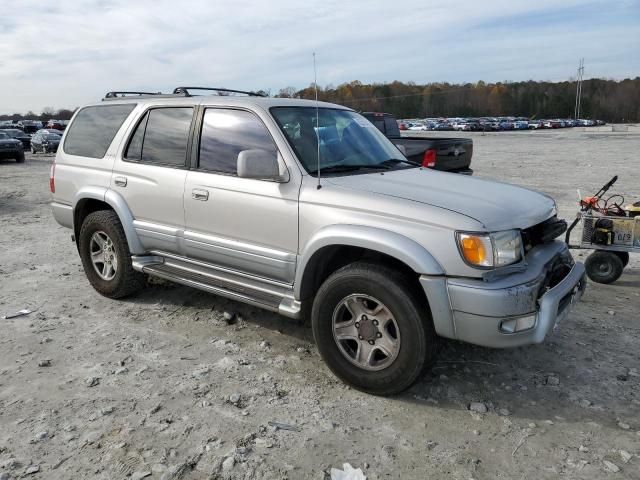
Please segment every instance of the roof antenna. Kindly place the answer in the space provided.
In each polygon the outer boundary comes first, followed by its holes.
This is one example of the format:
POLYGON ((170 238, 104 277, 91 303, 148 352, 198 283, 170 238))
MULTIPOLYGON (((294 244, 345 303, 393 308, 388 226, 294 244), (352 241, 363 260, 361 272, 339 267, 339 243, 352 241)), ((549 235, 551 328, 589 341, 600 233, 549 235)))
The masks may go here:
POLYGON ((321 189, 321 172, 320 165, 321 167, 320 156, 320 138, 319 131, 320 127, 319 122, 319 117, 318 94, 317 83, 316 60, 316 55, 314 51, 313 54, 314 80, 315 99, 316 109, 316 128, 315 130, 317 138, 317 179, 318 177, 317 189, 321 189))

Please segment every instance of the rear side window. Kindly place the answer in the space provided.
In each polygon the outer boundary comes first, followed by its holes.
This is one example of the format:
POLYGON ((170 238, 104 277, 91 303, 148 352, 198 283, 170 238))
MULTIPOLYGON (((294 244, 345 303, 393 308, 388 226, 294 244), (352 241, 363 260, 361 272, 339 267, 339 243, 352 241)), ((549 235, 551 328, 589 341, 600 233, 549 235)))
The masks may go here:
POLYGON ((386 135, 389 137, 399 137, 401 136, 399 128, 397 122, 394 118, 389 116, 384 116, 384 122, 386 130, 386 135))
POLYGON ((124 121, 135 107, 135 104, 119 105, 103 105, 83 108, 76 116, 68 131, 64 144, 64 151, 68 154, 100 159, 104 157, 109 146, 124 121))
POLYGON ((174 166, 184 166, 186 162, 186 153, 190 127, 194 110, 190 107, 177 107, 175 108, 156 108, 148 111, 139 123, 130 141, 125 154, 125 159, 147 163, 174 166))
POLYGON ((244 150, 260 149, 272 152, 275 159, 277 152, 277 148, 267 129, 260 119, 250 112, 238 110, 209 108, 205 110, 200 143, 199 158, 199 168, 206 170, 233 175, 237 175, 237 158, 239 153, 244 150))
POLYGON ((366 118, 372 123, 373 123, 375 127, 383 133, 385 133, 385 127, 383 117, 379 116, 375 116, 373 117, 367 116, 366 118))

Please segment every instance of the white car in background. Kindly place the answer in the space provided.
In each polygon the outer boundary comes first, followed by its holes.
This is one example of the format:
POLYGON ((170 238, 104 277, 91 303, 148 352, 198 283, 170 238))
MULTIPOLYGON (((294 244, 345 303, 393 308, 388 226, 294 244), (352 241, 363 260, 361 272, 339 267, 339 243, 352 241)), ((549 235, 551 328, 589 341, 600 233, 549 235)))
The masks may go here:
POLYGON ((471 129, 470 125, 465 121, 460 120, 456 120, 452 125, 453 129, 457 131, 467 131, 471 129))

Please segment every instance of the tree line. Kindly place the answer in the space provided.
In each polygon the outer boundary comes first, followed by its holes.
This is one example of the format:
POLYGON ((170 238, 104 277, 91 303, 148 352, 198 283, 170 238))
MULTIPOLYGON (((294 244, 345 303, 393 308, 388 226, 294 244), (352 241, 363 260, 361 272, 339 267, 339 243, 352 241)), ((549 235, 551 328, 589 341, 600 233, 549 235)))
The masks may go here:
MULTIPOLYGON (((554 82, 533 81, 486 83, 482 81, 464 84, 438 83, 421 84, 400 82, 364 84, 358 80, 336 86, 318 87, 318 100, 346 105, 358 111, 375 111, 392 113, 400 118, 508 116, 521 116, 531 118, 573 118, 576 98, 576 81, 554 82)), ((580 118, 599 119, 609 122, 640 122, 640 77, 618 81, 602 79, 583 80, 580 118)), ((281 89, 276 96, 283 97, 315 99, 315 90, 313 84, 301 90, 290 87, 281 89)))
MULTIPOLYGON (((486 83, 482 81, 464 84, 440 83, 417 84, 413 82, 399 82, 365 84, 357 80, 336 86, 329 85, 325 87, 318 86, 318 100, 345 105, 359 111, 376 111, 392 113, 400 118, 448 117, 521 116, 531 118, 573 118, 576 95, 576 81, 554 82, 544 82, 534 81, 486 83)), ((604 120, 608 122, 640 122, 640 77, 622 80, 590 79, 583 82, 581 102, 581 118, 604 120)), ((39 114, 30 111, 22 114, 0 115, 0 121, 29 119, 46 121, 50 119, 69 120, 75 110, 63 109, 57 110, 47 107, 39 114)), ((315 91, 312 83, 309 87, 300 90, 294 87, 281 88, 275 96, 279 97, 315 99, 315 91)))

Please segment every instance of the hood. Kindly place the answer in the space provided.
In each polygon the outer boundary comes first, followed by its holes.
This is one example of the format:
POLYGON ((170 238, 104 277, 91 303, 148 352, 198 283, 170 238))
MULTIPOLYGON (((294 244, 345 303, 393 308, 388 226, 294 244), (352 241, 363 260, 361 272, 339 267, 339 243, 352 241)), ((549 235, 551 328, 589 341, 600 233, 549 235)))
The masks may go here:
POLYGON ((446 209, 470 217, 484 225, 487 230, 492 231, 516 228, 524 229, 546 220, 557 213, 554 200, 549 196, 521 187, 494 181, 485 180, 469 176, 432 170, 411 168, 386 172, 382 175, 378 173, 325 178, 326 181, 343 188, 357 190, 404 199, 446 209))

